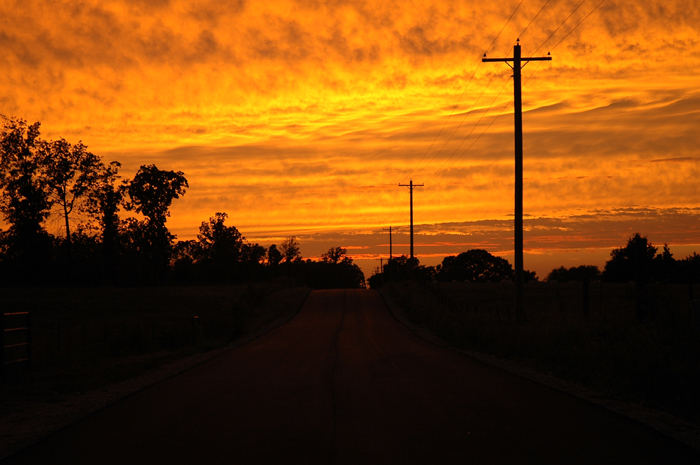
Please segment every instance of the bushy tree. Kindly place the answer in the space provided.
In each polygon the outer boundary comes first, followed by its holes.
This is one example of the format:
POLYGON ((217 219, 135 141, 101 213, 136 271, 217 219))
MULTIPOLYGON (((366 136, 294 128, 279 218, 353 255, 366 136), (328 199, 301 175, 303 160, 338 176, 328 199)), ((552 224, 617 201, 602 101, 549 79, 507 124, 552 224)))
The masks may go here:
POLYGON ((244 243, 242 251, 242 256, 243 262, 252 265, 258 265, 262 264, 266 256, 267 250, 262 246, 256 243, 244 243))
POLYGON ((124 184, 128 199, 125 205, 128 209, 132 209, 148 218, 150 222, 159 226, 164 225, 170 214, 169 209, 173 200, 178 198, 184 194, 189 185, 182 171, 159 170, 155 165, 142 165, 132 180, 124 184))
POLYGON ((679 270, 678 263, 674 258, 667 244, 664 244, 662 251, 654 257, 653 268, 653 280, 660 282, 667 282, 679 280, 679 270))
POLYGON ((444 258, 437 271, 437 280, 443 281, 495 282, 514 279, 514 270, 510 264, 506 259, 495 256, 482 249, 472 249, 455 256, 449 256, 444 258))
POLYGON ((51 194, 53 201, 61 207, 65 223, 66 235, 66 242, 69 258, 71 245, 71 232, 69 218, 79 200, 84 197, 97 182, 105 167, 99 157, 87 151, 87 147, 81 142, 73 145, 63 139, 52 141, 45 141, 40 144, 40 154, 43 167, 45 181, 51 194))
POLYGON ((352 261, 347 255, 347 251, 345 248, 339 247, 333 247, 323 254, 322 255, 322 262, 337 264, 337 263, 346 262, 351 263, 352 261))
POLYGON ((603 277, 606 281, 620 282, 633 281, 640 283, 644 283, 649 281, 653 275, 654 264, 654 260, 657 250, 646 238, 637 233, 629 239, 626 246, 611 251, 611 258, 605 265, 603 277))
POLYGON ((287 240, 282 243, 281 248, 281 252, 283 259, 285 263, 290 263, 301 260, 301 256, 299 244, 294 236, 290 236, 287 240))
POLYGON ((146 216, 146 221, 131 219, 122 225, 126 243, 132 254, 136 253, 143 266, 150 271, 147 279, 152 281, 161 279, 169 264, 173 238, 164 223, 170 215, 169 209, 173 200, 183 195, 189 186, 184 174, 180 171, 159 170, 155 165, 142 165, 132 180, 124 183, 123 187, 125 194, 124 206, 129 210, 133 210, 146 216))
POLYGON ((235 226, 226 226, 224 223, 228 216, 226 213, 218 212, 214 216, 209 218, 208 222, 201 223, 197 237, 199 242, 202 255, 201 259, 210 260, 216 263, 235 263, 243 260, 244 244, 244 238, 235 226))
POLYGON ((3 125, 0 135, 0 205, 0 211, 10 227, 4 236, 6 254, 15 262, 22 263, 29 269, 35 266, 37 260, 46 255, 49 245, 48 236, 41 225, 50 212, 51 201, 39 150, 40 123, 28 124, 22 119, 4 118, 3 125))
POLYGON ((108 274, 113 275, 119 240, 119 226, 120 222, 118 211, 123 198, 123 190, 116 184, 119 178, 120 163, 115 160, 106 165, 101 167, 96 178, 87 193, 87 198, 83 207, 85 211, 95 218, 101 227, 102 243, 102 251, 108 274))
POLYGON ((677 261, 677 271, 676 275, 679 282, 683 282, 688 284, 689 297, 691 300, 695 298, 693 287, 694 284, 700 282, 700 255, 694 252, 693 254, 683 259, 677 261))
POLYGON ((277 248, 276 244, 272 244, 268 249, 266 255, 268 265, 272 267, 276 267, 282 261, 283 257, 281 252, 277 248))
POLYGON ((180 282, 192 282, 196 277, 194 273, 194 264, 202 255, 201 246, 199 240, 186 240, 184 241, 179 241, 174 245, 171 257, 171 263, 174 280, 180 282))
POLYGON ((394 257, 388 260, 382 271, 378 274, 370 277, 370 286, 374 288, 379 287, 386 282, 393 281, 404 281, 409 280, 421 282, 429 282, 434 280, 436 274, 434 266, 422 266, 416 257, 410 258, 403 255, 398 257, 394 257))
POLYGON ((586 281, 594 281, 600 279, 601 273, 598 267, 593 265, 582 265, 569 268, 563 267, 563 266, 552 270, 547 277, 547 281, 553 282, 554 281, 560 282, 579 281, 585 282, 586 281))

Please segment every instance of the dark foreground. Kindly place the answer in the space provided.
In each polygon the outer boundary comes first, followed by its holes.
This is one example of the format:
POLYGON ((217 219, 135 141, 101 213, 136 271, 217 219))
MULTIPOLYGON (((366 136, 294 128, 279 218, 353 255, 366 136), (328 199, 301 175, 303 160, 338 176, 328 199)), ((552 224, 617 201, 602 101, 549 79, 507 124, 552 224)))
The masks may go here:
POLYGON ((483 365, 457 353, 422 342, 392 318, 375 291, 314 291, 297 318, 261 339, 230 352, 206 364, 139 393, 100 412, 12 458, 7 463, 57 464, 192 463, 311 463, 383 464, 510 463, 595 463, 676 464, 700 462, 690 450, 642 426, 584 402, 483 365))

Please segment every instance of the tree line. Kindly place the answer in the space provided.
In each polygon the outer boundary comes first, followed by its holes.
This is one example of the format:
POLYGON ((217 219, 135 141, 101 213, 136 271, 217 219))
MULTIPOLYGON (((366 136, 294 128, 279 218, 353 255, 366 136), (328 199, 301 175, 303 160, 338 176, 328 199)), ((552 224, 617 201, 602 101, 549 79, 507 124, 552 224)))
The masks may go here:
POLYGON ((152 164, 142 165, 132 179, 121 179, 119 161, 106 162, 88 150, 82 142, 73 145, 64 139, 46 140, 40 137, 40 122, 30 124, 19 118, 2 117, 2 129, 0 133, 0 213, 10 228, 0 231, 0 278, 4 284, 140 284, 214 282, 236 282, 281 276, 314 287, 358 287, 364 284, 364 275, 340 247, 331 248, 319 261, 303 260, 297 240, 291 237, 278 246, 274 244, 267 248, 247 241, 237 228, 226 224, 227 214, 219 211, 202 223, 195 240, 177 241, 166 225, 172 203, 186 193, 189 185, 183 171, 163 170, 152 164), (57 209, 66 232, 61 238, 50 233, 45 228, 46 219, 57 209), (76 212, 89 219, 75 226, 73 222, 76 212), (134 215, 124 218, 120 216, 123 211, 134 215))
MULTIPOLYGON (((612 250, 602 272, 597 266, 585 265, 570 267, 560 267, 551 271, 545 279, 549 282, 564 282, 573 281, 588 282, 601 280, 608 282, 632 282, 640 286, 653 282, 667 282, 692 284, 700 281, 700 255, 694 253, 680 260, 675 258, 666 243, 660 251, 645 237, 637 233, 629 238, 626 245, 612 250)), ((418 259, 403 256, 390 259, 381 272, 369 277, 370 287, 380 287, 384 282, 407 280, 451 282, 451 281, 474 282, 500 282, 514 279, 514 269, 506 259, 493 255, 482 249, 472 249, 454 256, 448 256, 443 259, 442 263, 434 267, 420 265, 418 259)), ((534 271, 525 270, 525 282, 539 280, 534 271)))

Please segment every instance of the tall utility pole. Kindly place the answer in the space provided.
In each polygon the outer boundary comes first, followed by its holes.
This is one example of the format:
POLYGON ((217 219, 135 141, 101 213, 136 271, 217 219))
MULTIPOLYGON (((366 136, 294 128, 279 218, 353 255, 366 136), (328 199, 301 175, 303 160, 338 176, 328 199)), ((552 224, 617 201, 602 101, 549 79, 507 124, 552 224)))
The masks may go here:
POLYGON ((515 195, 514 242, 515 282, 516 286, 515 299, 515 306, 516 318, 520 321, 523 317, 523 280, 524 276, 523 267, 523 149, 522 116, 521 75, 521 68, 529 61, 550 61, 552 56, 540 57, 522 57, 518 38, 513 50, 513 57, 499 58, 487 58, 485 53, 482 62, 504 62, 513 69, 514 91, 515 172, 515 195), (509 62, 513 62, 512 67, 509 62))
POLYGON ((390 261, 393 257, 392 242, 392 226, 389 226, 389 228, 384 228, 385 232, 387 229, 389 233, 389 259, 390 261))
POLYGON ((410 259, 414 258, 414 237, 413 214, 413 189, 416 187, 423 187, 425 184, 413 184, 412 180, 410 180, 409 184, 399 184, 400 187, 409 187, 410 199, 410 259))

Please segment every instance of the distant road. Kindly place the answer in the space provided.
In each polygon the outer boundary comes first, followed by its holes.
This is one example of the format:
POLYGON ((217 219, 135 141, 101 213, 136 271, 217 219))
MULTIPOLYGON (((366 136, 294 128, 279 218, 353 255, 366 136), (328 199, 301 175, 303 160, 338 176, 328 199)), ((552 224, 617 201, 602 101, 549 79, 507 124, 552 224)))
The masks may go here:
POLYGON ((651 430, 590 404, 484 365, 458 353, 421 341, 391 317, 377 293, 364 290, 313 291, 302 310, 291 322, 264 337, 201 366, 130 397, 58 433, 8 462, 39 464, 281 464, 523 464, 671 464, 700 463, 691 451, 651 430))

